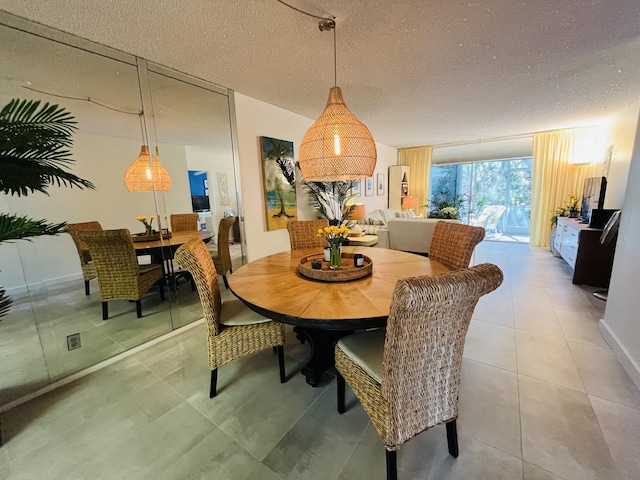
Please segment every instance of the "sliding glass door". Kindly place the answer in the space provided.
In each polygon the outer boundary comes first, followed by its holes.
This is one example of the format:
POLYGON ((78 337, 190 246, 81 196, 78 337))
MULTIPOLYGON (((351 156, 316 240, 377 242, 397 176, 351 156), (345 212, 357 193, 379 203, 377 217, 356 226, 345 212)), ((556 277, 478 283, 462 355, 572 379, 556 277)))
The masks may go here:
POLYGON ((528 242, 530 221, 531 189, 531 157, 513 159, 431 166, 430 176, 430 212, 445 202, 455 203, 459 211, 459 219, 465 223, 483 226, 487 232, 487 239, 503 241, 528 242))

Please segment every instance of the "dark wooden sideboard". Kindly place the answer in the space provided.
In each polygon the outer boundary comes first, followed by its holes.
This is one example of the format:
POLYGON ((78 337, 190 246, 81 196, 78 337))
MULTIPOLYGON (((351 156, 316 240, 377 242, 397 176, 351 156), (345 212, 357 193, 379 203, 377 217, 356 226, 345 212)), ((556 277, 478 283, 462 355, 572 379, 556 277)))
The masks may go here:
POLYGON ((607 245, 601 245, 600 240, 603 229, 590 228, 587 224, 580 223, 577 219, 560 217, 558 221, 556 233, 553 246, 573 270, 572 283, 588 285, 598 287, 608 287, 610 280, 616 243, 615 239, 607 245))

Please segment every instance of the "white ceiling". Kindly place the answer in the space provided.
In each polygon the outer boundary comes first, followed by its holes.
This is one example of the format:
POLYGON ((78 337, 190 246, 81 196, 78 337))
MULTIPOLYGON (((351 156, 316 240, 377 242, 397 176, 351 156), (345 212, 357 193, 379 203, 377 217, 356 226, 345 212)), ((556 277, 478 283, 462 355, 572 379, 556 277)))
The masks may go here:
MULTIPOLYGON (((299 8, 317 14, 337 17, 337 79, 350 109, 369 127, 378 142, 398 147, 478 140, 597 123, 640 99, 640 0, 488 0, 479 2, 455 0, 348 1, 344 0, 286 0, 299 8)), ((319 31, 317 21, 271 0, 164 0, 111 0, 2 0, 2 10, 151 60, 313 119, 320 115, 333 82, 333 34, 319 31)))

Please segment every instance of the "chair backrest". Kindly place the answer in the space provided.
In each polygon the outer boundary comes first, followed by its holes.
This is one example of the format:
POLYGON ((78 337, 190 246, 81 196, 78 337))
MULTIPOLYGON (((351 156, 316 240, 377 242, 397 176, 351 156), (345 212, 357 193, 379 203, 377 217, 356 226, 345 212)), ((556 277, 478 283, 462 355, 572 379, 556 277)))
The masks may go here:
POLYGON ((185 214, 171 214, 170 216, 171 232, 190 231, 194 231, 198 230, 198 221, 199 215, 196 213, 189 213, 185 214))
POLYGON ((77 249, 80 260, 82 266, 84 266, 91 261, 91 258, 87 244, 80 240, 78 233, 84 231, 102 231, 101 224, 97 221, 89 221, 91 222, 72 223, 66 225, 66 230, 71 237, 77 249))
POLYGON ((386 329, 383 360, 382 395, 388 400, 389 420, 385 445, 400 445, 424 430, 457 417, 460 370, 466 333, 475 307, 480 297, 494 290, 503 282, 503 272, 493 264, 483 264, 474 267, 435 276, 413 277, 399 280, 395 287, 386 329))
POLYGON ((178 248, 175 254, 174 259, 181 268, 188 270, 191 274, 196 285, 203 311, 204 317, 207 323, 209 335, 217 335, 219 332, 219 321, 222 304, 219 285, 217 277, 217 273, 209 252, 202 240, 198 239, 192 239, 187 242, 178 248))
POLYGON ((481 227, 471 226, 458 223, 440 221, 436 223, 428 255, 430 259, 438 261, 452 270, 458 270, 468 267, 475 247, 482 241, 485 235, 485 229, 481 227))
POLYGON ((318 230, 329 226, 329 223, 327 219, 318 219, 320 220, 298 221, 289 221, 287 227, 290 239, 291 250, 310 248, 322 248, 328 245, 325 239, 317 236, 318 230))
POLYGON ((222 217, 219 223, 218 230, 218 248, 217 255, 223 270, 217 273, 224 276, 232 268, 232 264, 229 246, 229 234, 232 227, 236 220, 236 217, 232 216, 222 217))
POLYGON ((97 273, 101 299, 122 298, 138 294, 139 268, 135 251, 129 229, 117 229, 115 230, 89 231, 78 232, 79 239, 87 244, 97 273))

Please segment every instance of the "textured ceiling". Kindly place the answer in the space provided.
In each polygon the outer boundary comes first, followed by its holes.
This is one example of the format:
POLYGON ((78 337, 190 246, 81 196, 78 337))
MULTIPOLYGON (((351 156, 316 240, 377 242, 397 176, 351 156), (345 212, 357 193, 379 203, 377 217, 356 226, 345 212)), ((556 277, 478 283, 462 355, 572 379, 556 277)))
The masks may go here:
MULTIPOLYGON (((378 142, 398 147, 468 141, 596 123, 640 99, 640 2, 636 0, 501 0, 477 2, 450 0, 349 1, 345 0, 287 0, 295 6, 316 14, 337 17, 337 79, 350 109, 369 127, 378 142)), ((202 0, 110 0, 3 0, 1 8, 11 13, 140 56, 314 119, 321 113, 333 80, 333 34, 319 31, 317 21, 294 11, 273 0, 206 1, 202 0)))

